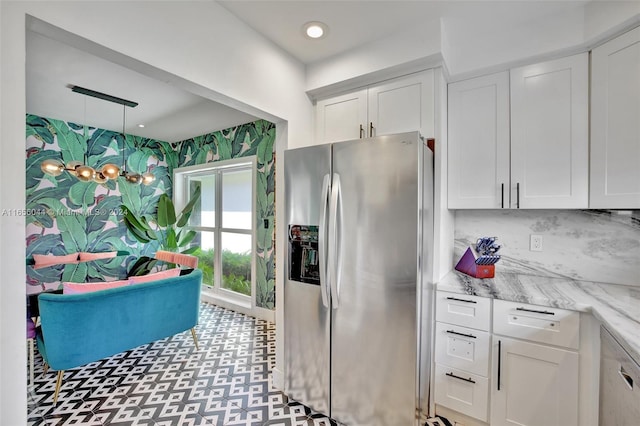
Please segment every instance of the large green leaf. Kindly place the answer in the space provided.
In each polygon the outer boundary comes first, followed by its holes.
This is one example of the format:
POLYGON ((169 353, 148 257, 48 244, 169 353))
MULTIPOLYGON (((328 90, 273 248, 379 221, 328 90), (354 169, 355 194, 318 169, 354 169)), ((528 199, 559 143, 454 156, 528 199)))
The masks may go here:
POLYGON ((194 207, 200 199, 201 195, 201 188, 198 184, 195 188, 188 202, 185 206, 180 214, 180 218, 177 222, 177 227, 182 227, 186 225, 192 212, 194 207))
POLYGON ((51 120, 51 125, 57 137, 57 141, 65 164, 74 161, 84 161, 84 156, 86 148, 86 143, 82 135, 72 131, 66 123, 58 120, 51 120))
POLYGON ((70 200, 73 204, 85 207, 93 205, 95 202, 95 194, 98 184, 94 182, 83 182, 79 181, 70 187, 68 195, 70 200))
POLYGON ((148 231, 151 229, 144 219, 140 219, 135 216, 127 206, 123 205, 121 206, 123 213, 123 220, 127 228, 133 237, 140 242, 144 243, 148 243, 152 240, 151 235, 148 231))
MULTIPOLYGON (((62 244, 62 237, 58 234, 47 234, 45 235, 39 235, 38 238, 33 240, 27 244, 26 253, 27 258, 31 258, 33 254, 45 254, 50 253, 56 255, 62 255, 67 254, 62 244)), ((30 237, 26 240, 29 241, 30 237)))
POLYGON ((176 232, 175 232, 174 228, 168 228, 166 232, 166 236, 165 247, 168 251, 175 251, 178 247, 176 236, 176 232))
POLYGON ((158 201, 157 220, 159 226, 165 228, 163 227, 173 226, 176 222, 176 215, 174 205, 170 197, 165 194, 161 194, 158 201))
POLYGON ((28 114, 26 118, 26 137, 33 136, 47 144, 53 144, 54 140, 54 136, 51 130, 50 124, 48 120, 44 118, 29 114, 28 114))
POLYGON ((26 162, 26 187, 27 189, 36 187, 40 182, 43 177, 43 173, 40 167, 42 162, 47 159, 53 159, 61 161, 60 153, 52 150, 41 149, 35 148, 28 156, 26 162))
POLYGON ((61 281, 66 282, 74 282, 78 283, 87 282, 88 268, 87 262, 80 262, 76 264, 65 264, 62 276, 61 281))
POLYGON ((177 244, 178 247, 183 247, 187 246, 196 236, 197 234, 194 230, 190 230, 188 231, 180 234, 180 237, 177 244))
POLYGON ((147 172, 147 164, 149 156, 148 154, 142 151, 135 151, 127 158, 127 162, 128 166, 127 171, 133 172, 141 174, 147 172))

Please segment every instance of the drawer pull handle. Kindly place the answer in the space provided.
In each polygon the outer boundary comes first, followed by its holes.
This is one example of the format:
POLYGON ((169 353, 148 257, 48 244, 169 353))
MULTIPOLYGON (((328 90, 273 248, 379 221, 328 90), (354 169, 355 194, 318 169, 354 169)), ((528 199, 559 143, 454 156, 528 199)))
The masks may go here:
POLYGON ((460 333, 453 330, 446 330, 446 333, 457 335, 470 338, 478 338, 475 336, 470 334, 460 333))
POLYGON ((500 391, 501 371, 501 342, 502 341, 498 340, 498 353, 497 380, 497 390, 500 391))
POLYGON ((555 315, 555 313, 553 312, 547 311, 535 310, 520 307, 516 308, 517 311, 521 311, 535 313, 549 315, 555 315))
POLYGON ((470 378, 464 378, 456 375, 450 372, 449 372, 445 374, 447 376, 461 380, 467 382, 474 384, 476 383, 475 381, 470 378))
POLYGON ((456 301, 468 303, 477 303, 476 301, 463 299, 458 298, 454 297, 447 297, 447 300, 451 300, 456 301))

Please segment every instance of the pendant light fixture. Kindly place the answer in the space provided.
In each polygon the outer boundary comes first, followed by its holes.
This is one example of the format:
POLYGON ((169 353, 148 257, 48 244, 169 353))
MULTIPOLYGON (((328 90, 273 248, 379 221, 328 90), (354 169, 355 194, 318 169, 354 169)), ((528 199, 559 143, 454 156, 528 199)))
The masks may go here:
MULTIPOLYGON (((125 124, 126 114, 126 107, 136 107, 138 103, 119 98, 106 94, 77 86, 71 86, 72 91, 123 105, 123 120, 122 137, 123 141, 122 154, 123 163, 121 169, 117 165, 110 163, 103 165, 98 171, 88 165, 88 146, 85 152, 84 159, 84 163, 77 161, 71 161, 65 165, 61 161, 54 159, 50 159, 44 160, 41 164, 41 169, 44 173, 55 177, 66 171, 75 176, 81 181, 86 182, 106 183, 110 179, 115 180, 120 176, 124 177, 127 182, 134 184, 138 184, 142 183, 148 185, 155 181, 155 177, 152 173, 147 172, 142 175, 139 174, 127 173, 125 156, 126 142, 125 124)), ((85 123, 84 128, 84 138, 88 145, 88 136, 87 126, 85 123)), ((86 98, 85 100, 85 122, 86 120, 86 98)))

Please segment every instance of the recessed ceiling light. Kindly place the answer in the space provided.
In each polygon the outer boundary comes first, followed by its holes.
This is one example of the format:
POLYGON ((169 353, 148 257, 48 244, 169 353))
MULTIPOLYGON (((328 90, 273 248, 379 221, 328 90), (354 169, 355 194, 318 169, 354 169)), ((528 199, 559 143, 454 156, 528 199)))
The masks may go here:
POLYGON ((322 22, 315 21, 309 22, 303 25, 303 32, 308 38, 317 39, 324 37, 328 32, 328 26, 322 22))
POLYGON ((146 126, 143 124, 138 124, 139 129, 140 128, 144 128, 146 126))

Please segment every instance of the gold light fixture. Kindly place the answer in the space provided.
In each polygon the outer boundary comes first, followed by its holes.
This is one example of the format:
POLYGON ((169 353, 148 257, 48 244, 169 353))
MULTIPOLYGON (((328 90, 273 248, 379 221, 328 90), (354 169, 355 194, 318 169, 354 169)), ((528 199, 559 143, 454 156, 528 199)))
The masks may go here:
MULTIPOLYGON (((71 161, 66 164, 56 159, 50 159, 44 160, 41 164, 41 170, 46 174, 56 177, 66 171, 75 176, 81 181, 86 182, 106 183, 110 179, 114 180, 121 176, 129 183, 138 184, 142 183, 148 185, 155 181, 155 177, 152 173, 147 172, 142 175, 138 174, 127 173, 126 168, 125 152, 126 144, 125 122, 126 114, 126 107, 136 107, 138 103, 77 86, 71 86, 72 91, 123 105, 123 127, 122 132, 123 144, 122 151, 123 161, 122 170, 117 165, 110 163, 103 165, 100 170, 96 170, 88 165, 88 145, 85 151, 84 158, 84 163, 79 161, 71 161)), ((87 125, 85 124, 84 131, 85 140, 88 144, 89 139, 87 129, 87 125)), ((86 97, 85 99, 85 121, 86 123, 86 97)))

